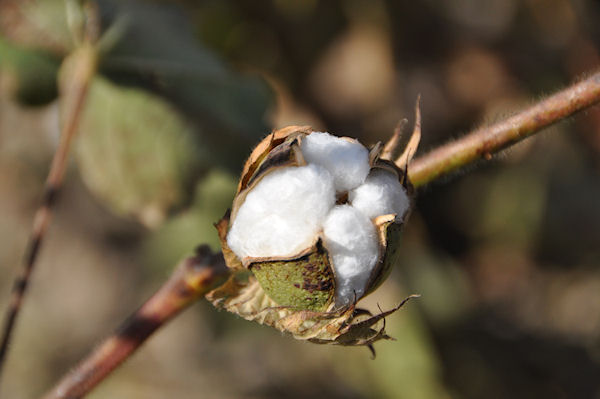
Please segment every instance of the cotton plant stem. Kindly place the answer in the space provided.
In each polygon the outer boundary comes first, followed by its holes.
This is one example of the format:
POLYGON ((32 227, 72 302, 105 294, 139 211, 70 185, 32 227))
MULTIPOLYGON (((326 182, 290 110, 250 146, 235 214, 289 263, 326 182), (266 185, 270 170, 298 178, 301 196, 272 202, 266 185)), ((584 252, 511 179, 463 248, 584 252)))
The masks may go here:
POLYGON ((0 347, 0 375, 5 361, 14 328, 46 232, 51 220, 52 211, 62 184, 73 139, 76 134, 81 114, 90 82, 95 72, 97 63, 95 52, 89 45, 76 50, 63 64, 63 69, 68 62, 69 69, 68 83, 59 84, 63 121, 59 143, 52 160, 41 203, 35 214, 31 234, 25 254, 21 271, 14 282, 8 307, 3 326, 0 347))
POLYGON ((454 171, 461 167, 480 159, 490 159, 493 154, 518 142, 536 133, 542 129, 594 104, 600 102, 600 71, 585 79, 566 88, 505 120, 490 126, 482 127, 457 140, 448 143, 435 149, 428 153, 413 160, 408 167, 410 181, 416 187, 422 186, 454 171))
POLYGON ((102 342, 83 360, 73 369, 60 380, 42 399, 69 399, 82 397, 92 389, 142 345, 150 335, 180 312, 219 284, 223 282, 229 273, 221 253, 213 254, 207 246, 202 246, 197 250, 197 254, 184 260, 178 265, 168 281, 112 334, 102 342))

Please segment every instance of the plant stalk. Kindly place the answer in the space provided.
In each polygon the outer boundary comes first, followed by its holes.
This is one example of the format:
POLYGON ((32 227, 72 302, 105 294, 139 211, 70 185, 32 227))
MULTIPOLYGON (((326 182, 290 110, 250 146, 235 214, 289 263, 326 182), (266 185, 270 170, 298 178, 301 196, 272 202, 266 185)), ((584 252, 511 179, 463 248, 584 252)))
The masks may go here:
POLYGON ((542 129, 599 102, 600 98, 600 72, 596 72, 585 79, 554 94, 507 119, 489 126, 482 127, 456 140, 441 146, 424 155, 413 160, 409 166, 409 177, 414 187, 419 187, 442 177, 456 170, 461 167, 483 158, 487 160, 491 159, 492 155, 536 133, 542 129))
POLYGON ((70 399, 84 396, 133 353, 150 335, 191 304, 222 282, 229 272, 221 253, 213 254, 207 246, 200 246, 197 251, 196 255, 185 259, 179 264, 167 282, 116 330, 113 334, 108 337, 74 368, 63 377, 43 398, 48 399, 70 399))
POLYGON ((9 304, 2 329, 2 335, 0 343, 0 376, 5 362, 14 327, 26 293, 45 235, 51 219, 52 211, 63 182, 69 154, 73 140, 77 132, 80 118, 90 83, 96 71, 97 59, 95 50, 89 45, 85 45, 75 50, 64 62, 60 72, 69 64, 69 76, 65 76, 66 80, 59 85, 60 89, 61 107, 63 121, 59 143, 52 160, 41 203, 34 217, 33 226, 25 254, 22 269, 13 284, 9 304))

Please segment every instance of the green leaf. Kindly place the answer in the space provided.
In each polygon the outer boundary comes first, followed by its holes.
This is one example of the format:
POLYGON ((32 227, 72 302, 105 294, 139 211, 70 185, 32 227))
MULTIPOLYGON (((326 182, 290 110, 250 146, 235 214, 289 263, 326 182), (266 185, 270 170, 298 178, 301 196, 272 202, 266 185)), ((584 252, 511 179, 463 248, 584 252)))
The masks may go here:
POLYGON ((173 107, 159 97, 138 89, 119 87, 97 76, 93 81, 89 91, 80 127, 81 134, 78 138, 77 159, 83 180, 91 190, 118 214, 134 216, 149 227, 155 227, 162 222, 169 210, 185 201, 189 192, 188 187, 201 168, 207 166, 202 161, 206 158, 199 147, 194 144, 189 126, 173 107))
POLYGON ((134 84, 151 90, 169 99, 188 115, 197 127, 196 133, 202 143, 210 148, 212 162, 229 167, 236 172, 252 146, 270 130, 263 118, 271 100, 271 91, 261 78, 243 76, 231 70, 208 49, 200 44, 188 19, 179 9, 169 5, 148 3, 101 1, 102 20, 115 25, 115 38, 101 65, 101 71, 116 81, 129 85, 134 84))
POLYGON ((191 252, 195 246, 201 243, 210 245, 212 249, 216 251, 221 250, 217 231, 213 225, 225 212, 232 201, 236 190, 237 179, 224 171, 213 169, 197 184, 195 199, 190 207, 176 216, 168 219, 166 223, 149 237, 144 246, 145 264, 150 265, 151 269, 159 271, 161 275, 180 259, 183 254, 191 252))
POLYGON ((35 105, 45 104, 56 98, 57 92, 56 78, 59 64, 57 60, 46 54, 21 47, 7 40, 0 34, 0 70, 8 72, 13 77, 15 84, 15 94, 18 100, 24 104, 35 105))

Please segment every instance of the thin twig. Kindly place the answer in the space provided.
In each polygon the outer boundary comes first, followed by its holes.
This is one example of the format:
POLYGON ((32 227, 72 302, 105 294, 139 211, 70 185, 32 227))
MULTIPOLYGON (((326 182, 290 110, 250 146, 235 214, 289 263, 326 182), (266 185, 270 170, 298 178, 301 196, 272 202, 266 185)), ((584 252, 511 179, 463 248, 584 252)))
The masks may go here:
POLYGON ((521 140, 562 119, 599 102, 600 98, 600 71, 585 79, 568 87, 507 119, 493 125, 480 128, 455 141, 446 144, 414 160, 409 166, 409 177, 415 187, 422 186, 447 174, 463 166, 483 158, 490 159, 493 154, 521 140))
POLYGON ((12 334, 42 243, 51 218, 52 211, 62 184, 67 164, 68 156, 73 139, 77 131, 78 124, 90 82, 96 68, 96 59, 94 50, 86 46, 76 51, 65 62, 72 62, 68 85, 61 85, 61 105, 64 111, 64 121, 58 147, 54 155, 46 182, 42 201, 35 215, 31 234, 24 258, 22 270, 14 282, 8 309, 5 318, 0 346, 0 375, 5 361, 12 334))
POLYGON ((207 246, 202 246, 197 250, 197 254, 182 261, 169 279, 142 307, 129 317, 117 331, 106 339, 70 372, 50 391, 42 398, 53 399, 80 398, 92 389, 127 358, 156 330, 177 314, 223 281, 229 273, 221 253, 213 254, 207 246))

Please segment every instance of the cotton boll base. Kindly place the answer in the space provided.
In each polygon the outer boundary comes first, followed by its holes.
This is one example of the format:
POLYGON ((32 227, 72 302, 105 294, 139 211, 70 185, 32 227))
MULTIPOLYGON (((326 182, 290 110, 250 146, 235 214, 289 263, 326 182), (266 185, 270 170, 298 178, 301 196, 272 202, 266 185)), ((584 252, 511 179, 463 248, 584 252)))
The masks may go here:
POLYGON ((314 132, 303 139, 301 147, 302 153, 307 163, 320 165, 326 168, 330 172, 334 179, 335 191, 342 192, 350 190, 362 184, 367 176, 370 168, 367 149, 362 145, 358 141, 346 138, 339 138, 328 133, 318 132, 314 132))
POLYGON ((403 215, 410 205, 409 199, 406 191, 392 172, 381 169, 373 169, 368 176, 363 184, 350 192, 348 199, 352 206, 357 209, 370 218, 373 219, 378 216, 390 214, 403 215))
POLYGON ((327 170, 317 165, 308 165, 299 167, 289 167, 276 170, 268 174, 249 192, 239 210, 227 237, 227 243, 240 259, 247 257, 270 257, 295 255, 310 246, 321 229, 322 221, 336 201, 332 177, 327 170))
POLYGON ((375 228, 369 218, 353 207, 348 205, 340 205, 334 207, 325 220, 323 227, 326 248, 329 250, 330 256, 333 261, 337 286, 336 291, 336 305, 343 306, 351 303, 363 295, 372 271, 379 258, 379 245, 375 228))

